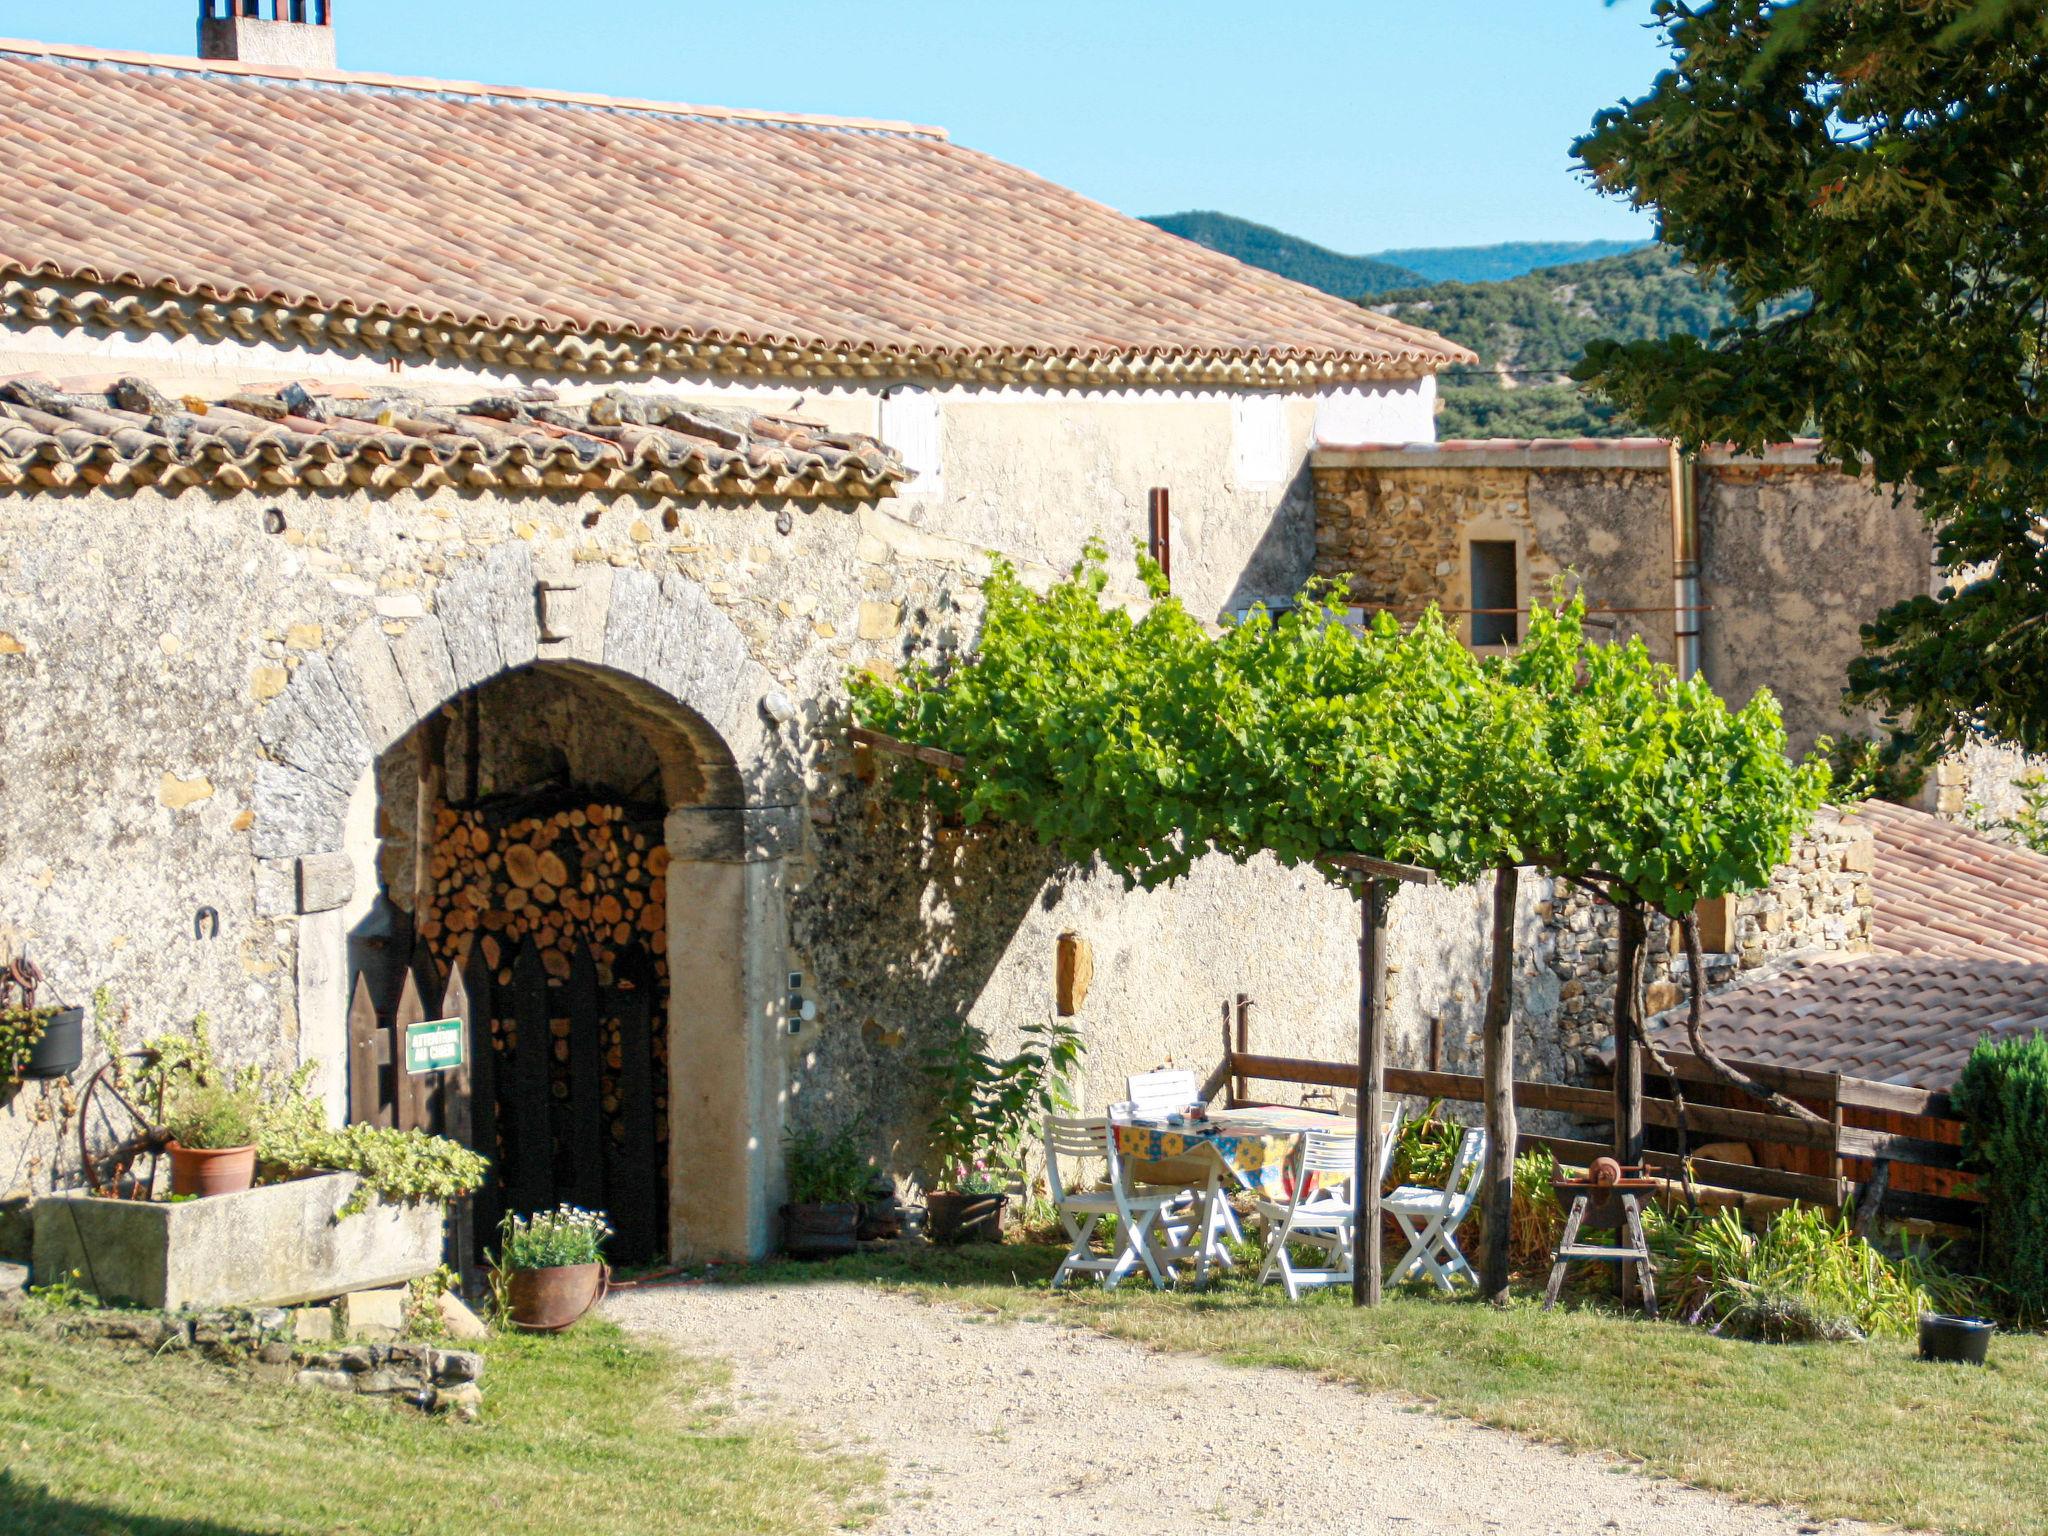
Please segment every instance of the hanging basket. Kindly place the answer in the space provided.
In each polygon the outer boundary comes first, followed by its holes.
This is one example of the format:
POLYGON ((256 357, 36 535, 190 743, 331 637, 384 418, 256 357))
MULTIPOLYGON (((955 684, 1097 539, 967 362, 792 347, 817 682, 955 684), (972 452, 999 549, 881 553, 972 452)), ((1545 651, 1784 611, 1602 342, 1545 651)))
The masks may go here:
POLYGON ((31 1050, 22 1074, 25 1079, 48 1080, 67 1077, 81 1066, 83 1055, 83 1030, 85 1010, 81 1008, 67 1008, 56 1013, 48 1022, 41 1037, 31 1050))

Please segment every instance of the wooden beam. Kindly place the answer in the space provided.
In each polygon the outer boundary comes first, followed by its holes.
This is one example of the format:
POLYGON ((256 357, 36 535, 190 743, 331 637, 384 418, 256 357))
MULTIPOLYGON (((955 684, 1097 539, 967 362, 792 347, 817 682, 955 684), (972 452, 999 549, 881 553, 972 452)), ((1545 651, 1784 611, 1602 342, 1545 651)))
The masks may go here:
POLYGON ((1440 884, 1440 878, 1436 872, 1426 868, 1377 859, 1354 853, 1322 855, 1316 862, 1367 878, 1430 886, 1440 884))
POLYGON ((1963 1149, 1958 1145, 1855 1127, 1844 1127, 1841 1132, 1839 1150, 1842 1155, 1893 1163, 1952 1170, 1961 1168, 1963 1149))
POLYGON ((853 726, 848 734, 854 743, 885 754, 907 758, 935 767, 955 772, 964 772, 969 765, 965 757, 939 749, 905 742, 865 727, 853 726))
POLYGON ((1876 1082, 1845 1076, 1839 1079, 1839 1101, 1847 1107, 1945 1119, 1959 1119, 1947 1093, 1876 1082))
POLYGON ((1490 1302, 1504 1307, 1508 1302, 1515 1163, 1518 1129, 1513 1040, 1513 963, 1519 870, 1510 863, 1496 871, 1493 901, 1489 987, 1483 1029, 1484 1119, 1488 1137, 1482 1185, 1483 1246, 1480 1289, 1490 1302))

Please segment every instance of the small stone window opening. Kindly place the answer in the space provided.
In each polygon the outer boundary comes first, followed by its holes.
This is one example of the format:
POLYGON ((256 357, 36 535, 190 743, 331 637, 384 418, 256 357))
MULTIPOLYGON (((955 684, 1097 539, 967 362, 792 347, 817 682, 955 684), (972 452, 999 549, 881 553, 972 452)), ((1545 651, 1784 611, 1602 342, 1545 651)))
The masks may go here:
POLYGON ((1469 544, 1471 609, 1470 624, 1471 643, 1474 648, 1511 646, 1519 642, 1518 596, 1519 592, 1518 551, 1513 540, 1474 540, 1469 544))

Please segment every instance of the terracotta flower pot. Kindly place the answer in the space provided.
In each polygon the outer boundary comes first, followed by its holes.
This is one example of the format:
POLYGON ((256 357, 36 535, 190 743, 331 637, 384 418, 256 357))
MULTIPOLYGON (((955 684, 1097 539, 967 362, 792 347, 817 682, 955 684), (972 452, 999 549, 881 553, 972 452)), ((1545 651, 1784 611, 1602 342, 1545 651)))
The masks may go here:
POLYGON ((929 1237, 934 1243, 952 1245, 973 1242, 998 1243, 1002 1240, 1002 1216, 1008 1195, 952 1192, 928 1194, 927 1201, 929 1237))
POLYGON ((168 1145, 172 1168, 172 1194, 184 1196, 209 1197, 242 1192, 252 1188, 256 1166, 255 1145, 226 1149, 185 1148, 174 1141, 168 1145))
POLYGON ((508 1306, 512 1322, 523 1330, 550 1333, 563 1331, 581 1319, 607 1293, 610 1276, 609 1266, 599 1263, 512 1271, 508 1284, 508 1306))

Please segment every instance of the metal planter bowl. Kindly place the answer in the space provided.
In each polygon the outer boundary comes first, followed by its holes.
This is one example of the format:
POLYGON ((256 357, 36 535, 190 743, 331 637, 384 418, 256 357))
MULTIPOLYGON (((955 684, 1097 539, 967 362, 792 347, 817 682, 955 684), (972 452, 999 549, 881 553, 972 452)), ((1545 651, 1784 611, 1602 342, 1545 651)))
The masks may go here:
POLYGON ((1991 1322, 1979 1319, 1958 1318, 1929 1313, 1919 1319, 1919 1354, 1923 1361, 1982 1365, 1986 1362, 1990 1340, 1995 1328, 1991 1322))

